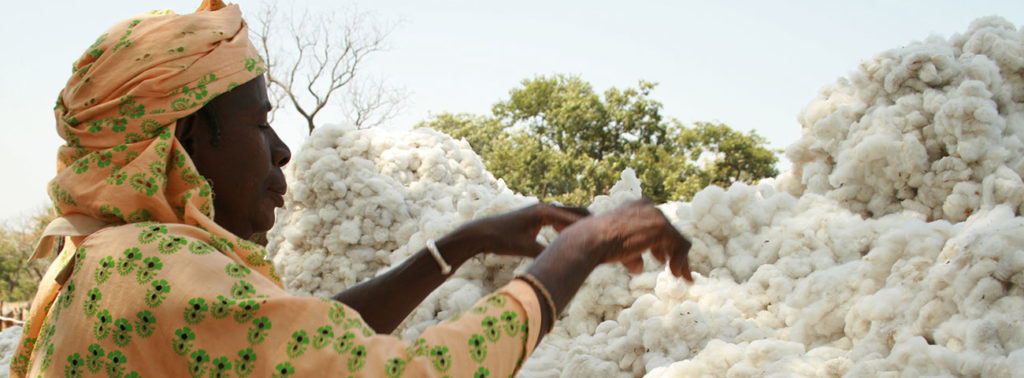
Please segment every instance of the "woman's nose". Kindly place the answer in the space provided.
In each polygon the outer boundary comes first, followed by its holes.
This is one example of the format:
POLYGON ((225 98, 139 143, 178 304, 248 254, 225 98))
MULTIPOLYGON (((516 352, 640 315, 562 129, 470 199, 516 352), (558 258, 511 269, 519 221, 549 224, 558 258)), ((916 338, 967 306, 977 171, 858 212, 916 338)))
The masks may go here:
POLYGON ((290 149, 288 147, 279 137, 273 129, 271 129, 270 147, 271 157, 272 161, 279 167, 282 167, 290 161, 291 155, 290 149))

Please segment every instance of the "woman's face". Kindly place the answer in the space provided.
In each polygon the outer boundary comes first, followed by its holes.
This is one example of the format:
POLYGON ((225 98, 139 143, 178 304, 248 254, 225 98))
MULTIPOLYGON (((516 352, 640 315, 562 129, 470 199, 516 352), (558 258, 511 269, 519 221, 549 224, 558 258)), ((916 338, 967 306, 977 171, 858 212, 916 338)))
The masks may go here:
POLYGON ((220 127, 219 143, 215 146, 210 142, 215 139, 207 115, 199 114, 182 119, 178 123, 176 135, 183 145, 191 151, 190 155, 199 173, 210 182, 214 195, 215 222, 241 238, 247 238, 254 233, 269 230, 275 222, 274 209, 283 206, 283 198, 287 185, 281 168, 291 159, 290 151, 267 122, 267 114, 271 109, 264 78, 261 76, 213 99, 207 106, 211 107, 220 127))

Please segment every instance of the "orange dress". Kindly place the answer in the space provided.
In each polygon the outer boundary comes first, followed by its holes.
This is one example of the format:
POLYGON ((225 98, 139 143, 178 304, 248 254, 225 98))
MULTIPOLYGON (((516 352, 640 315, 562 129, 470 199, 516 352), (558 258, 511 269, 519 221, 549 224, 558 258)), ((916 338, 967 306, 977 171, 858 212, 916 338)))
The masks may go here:
POLYGON ((264 251, 248 241, 211 243, 210 233, 182 224, 137 223, 103 229, 90 235, 76 248, 66 248, 51 267, 36 299, 32 319, 25 332, 22 346, 12 360, 12 376, 199 377, 257 377, 318 376, 419 377, 424 376, 477 377, 514 375, 538 341, 541 315, 537 297, 529 284, 516 280, 476 303, 470 311, 426 330, 413 344, 389 335, 376 335, 351 308, 330 299, 292 296, 279 287, 275 280, 260 273, 265 262, 255 258, 232 258, 217 249, 228 247, 251 248, 257 257, 264 251), (53 280, 74 255, 72 272, 62 288, 53 280))

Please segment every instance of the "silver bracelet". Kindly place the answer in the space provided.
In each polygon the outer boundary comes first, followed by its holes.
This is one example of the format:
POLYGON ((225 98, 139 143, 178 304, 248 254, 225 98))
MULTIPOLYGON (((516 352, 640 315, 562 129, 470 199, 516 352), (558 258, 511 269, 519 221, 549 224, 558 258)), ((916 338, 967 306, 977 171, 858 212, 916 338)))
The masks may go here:
POLYGON ((427 248, 439 266, 443 275, 447 275, 451 272, 452 268, 443 258, 440 253, 433 238, 427 240, 426 245, 427 248))

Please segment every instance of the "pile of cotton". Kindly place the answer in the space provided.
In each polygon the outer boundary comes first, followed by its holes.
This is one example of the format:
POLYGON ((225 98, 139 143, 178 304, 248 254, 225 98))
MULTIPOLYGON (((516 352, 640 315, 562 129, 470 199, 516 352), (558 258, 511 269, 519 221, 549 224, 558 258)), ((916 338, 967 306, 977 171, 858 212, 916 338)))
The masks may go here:
POLYGON ((691 286, 662 272, 652 281, 645 273, 630 280, 630 287, 654 288, 588 334, 572 334, 572 323, 556 329, 528 362, 523 373, 532 376, 701 376, 797 375, 802 376, 956 375, 1007 376, 1024 373, 1024 219, 1021 215, 1024 197, 1024 37, 999 17, 977 20, 967 33, 945 40, 938 38, 881 54, 847 79, 827 88, 801 115, 805 136, 787 151, 795 169, 771 184, 704 189, 688 204, 672 204, 674 225, 693 240, 691 267, 699 273, 691 286))
MULTIPOLYGON (((515 194, 486 170, 481 160, 466 143, 429 129, 400 133, 383 130, 358 130, 349 127, 326 126, 318 129, 295 157, 289 171, 289 187, 284 210, 279 212, 277 226, 270 232, 268 249, 288 289, 295 294, 329 296, 396 265, 423 247, 429 238, 439 238, 469 220, 514 210, 535 203, 536 199, 515 194)), ((512 267, 523 264, 518 258, 483 256, 468 264, 427 299, 405 323, 415 334, 442 319, 467 310, 479 298, 513 277, 512 267)))
POLYGON ((923 214, 930 220, 943 219, 960 222, 980 209, 1006 203, 1018 215, 1024 209, 1024 100, 1024 38, 1014 26, 1002 18, 990 17, 976 20, 965 34, 946 39, 935 37, 885 52, 865 62, 849 77, 824 88, 802 113, 803 137, 786 152, 793 164, 793 181, 779 180, 786 190, 795 195, 806 193, 822 194, 865 216, 879 216, 909 210, 923 214))
MULTIPOLYGON (((967 33, 944 39, 936 37, 882 53, 824 91, 802 113, 803 137, 787 151, 794 170, 757 186, 708 187, 688 203, 665 203, 659 207, 694 244, 689 256, 695 283, 676 279, 650 260, 644 273, 630 276, 619 266, 602 266, 595 271, 522 370, 522 376, 836 376, 923 375, 1024 376, 1024 168, 1024 35, 999 17, 974 21, 967 33)), ((488 173, 466 144, 425 129, 405 133, 329 128, 316 133, 298 154, 291 174, 292 190, 270 242, 288 289, 298 293, 328 295, 389 268, 423 246, 425 239, 440 236, 468 220, 533 203, 535 199, 516 195, 488 173)), ((529 262, 487 257, 467 264, 418 308, 398 333, 407 338, 457 312, 525 267, 529 262)), ((629 169, 607 195, 595 198, 589 210, 598 213, 640 196, 640 183, 629 169)))
POLYGON ((693 239, 692 266, 698 273, 692 286, 663 272, 642 274, 629 281, 630 289, 642 287, 648 292, 588 334, 573 334, 566 323, 549 336, 524 368, 527 376, 634 376, 649 373, 654 376, 726 375, 877 376, 887 372, 901 372, 908 376, 935 374, 1006 376, 1011 372, 1024 372, 1024 251, 1024 218, 1015 216, 1006 204, 976 213, 967 221, 955 225, 945 221, 926 222, 914 213, 897 214, 866 220, 822 196, 808 194, 798 199, 767 186, 733 185, 728 191, 711 187, 677 209, 677 227, 693 239))
POLYGON ((527 198, 516 195, 486 171, 478 156, 466 144, 428 129, 422 129, 406 134, 328 126, 320 128, 296 157, 289 172, 290 187, 286 197, 286 208, 279 214, 277 226, 270 234, 269 252, 285 278, 286 286, 294 292, 315 295, 330 295, 369 277, 409 256, 424 246, 427 239, 439 237, 469 219, 515 209, 532 201, 527 198))
POLYGON ((1020 217, 1024 199, 1024 39, 1021 32, 998 17, 973 22, 968 33, 945 40, 938 38, 881 54, 847 79, 827 88, 801 115, 804 135, 787 153, 795 168, 772 184, 704 189, 689 203, 664 206, 676 226, 693 241, 690 266, 699 273, 691 286, 661 271, 653 281, 647 273, 630 279, 629 288, 643 287, 649 291, 586 334, 573 334, 573 324, 561 324, 523 368, 528 376, 741 376, 930 375, 1005 376, 1024 374, 1024 217, 1020 217))
POLYGON ((0 332, 0 378, 4 378, 9 377, 9 366, 18 345, 22 331, 22 327, 15 326, 7 328, 0 332))

